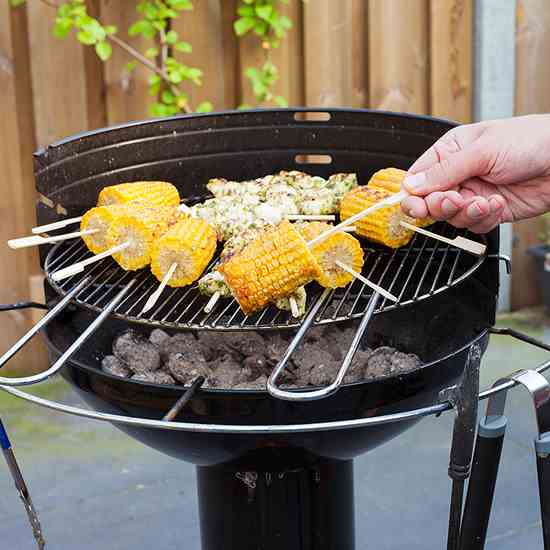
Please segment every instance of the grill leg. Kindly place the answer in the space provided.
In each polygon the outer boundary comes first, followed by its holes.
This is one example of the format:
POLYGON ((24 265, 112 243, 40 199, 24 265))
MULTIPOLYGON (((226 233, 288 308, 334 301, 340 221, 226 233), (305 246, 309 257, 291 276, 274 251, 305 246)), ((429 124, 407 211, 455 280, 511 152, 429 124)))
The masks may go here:
POLYGON ((300 550, 354 550, 353 462, 319 459, 310 465, 263 468, 260 472, 258 462, 253 472, 226 466, 197 467, 202 550, 300 550))

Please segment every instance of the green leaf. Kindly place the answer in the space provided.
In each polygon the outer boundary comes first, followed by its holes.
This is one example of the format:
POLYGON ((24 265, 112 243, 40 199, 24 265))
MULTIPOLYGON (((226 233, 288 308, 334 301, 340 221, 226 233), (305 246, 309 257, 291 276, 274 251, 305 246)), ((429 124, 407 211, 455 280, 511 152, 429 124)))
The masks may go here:
POLYGON ((264 20, 257 20, 254 27, 254 33, 262 37, 267 35, 268 25, 264 20))
POLYGON ((192 46, 188 42, 183 41, 176 43, 174 47, 175 49, 176 50, 185 53, 191 53, 192 51, 192 46))
POLYGON ((96 38, 91 35, 88 31, 80 31, 77 33, 77 37, 78 41, 85 45, 93 45, 97 42, 96 38))
POLYGON ((277 105, 284 108, 288 107, 288 103, 284 97, 280 96, 275 96, 275 98, 274 99, 277 105))
POLYGON ((166 21, 154 21, 152 24, 153 28, 159 31, 162 31, 166 29, 167 25, 166 21))
POLYGON ((136 36, 142 33, 145 28, 149 23, 143 20, 138 20, 133 24, 129 27, 128 32, 129 36, 136 36))
POLYGON ((105 32, 107 35, 111 35, 116 33, 118 29, 117 28, 115 25, 108 25, 103 27, 105 32))
POLYGON ((167 116, 167 110, 165 105, 157 102, 150 105, 149 110, 150 115, 154 117, 160 117, 167 116))
POLYGON ((253 6, 248 6, 244 5, 246 6, 240 6, 237 11, 237 14, 241 16, 242 17, 254 17, 255 15, 255 11, 253 6))
POLYGON ((249 104, 244 103, 238 106, 239 111, 240 110, 251 109, 254 108, 249 104))
POLYGON ((73 26, 72 20, 68 18, 57 18, 54 26, 53 33, 55 37, 62 39, 66 37, 72 28, 73 26))
POLYGON ((110 57, 112 53, 112 48, 110 44, 106 41, 100 41, 102 42, 98 42, 95 46, 95 50, 99 58, 103 61, 105 61, 110 58, 110 57))
POLYGON ((172 45, 176 43, 178 39, 178 33, 173 30, 169 30, 165 37, 167 43, 172 45))
POLYGON ((57 16, 61 18, 63 17, 67 17, 71 15, 71 5, 67 3, 59 6, 57 13, 57 16))
POLYGON ((237 36, 242 36, 252 29, 256 23, 256 19, 249 17, 241 17, 234 22, 234 30, 237 36))
POLYGON ((185 73, 186 77, 193 82, 198 85, 202 85, 202 83, 201 78, 203 74, 202 70, 201 70, 197 68, 186 68, 185 73))
POLYGON ((17 7, 25 3, 26 0, 10 0, 10 5, 13 7, 17 7))
POLYGON ((205 102, 202 102, 197 106, 196 111, 198 113, 203 113, 210 112, 213 110, 213 106, 211 102, 207 101, 203 101, 205 102))
POLYGON ((145 56, 151 59, 156 57, 159 53, 159 52, 158 48, 152 47, 150 48, 148 48, 145 52, 145 56))
POLYGON ((167 0, 168 4, 175 9, 180 10, 191 10, 193 9, 193 5, 191 1, 189 0, 167 0))
POLYGON ((293 25, 292 21, 287 16, 283 15, 279 17, 279 22, 281 26, 282 27, 286 30, 291 29, 293 25))
POLYGON ((164 104, 171 104, 175 102, 175 97, 171 90, 164 90, 161 95, 161 98, 164 104))
POLYGON ((273 6, 271 5, 256 5, 255 10, 256 14, 262 19, 266 21, 269 21, 270 17, 273 12, 273 6))
POLYGON ((184 78, 179 70, 174 70, 169 73, 169 81, 175 84, 178 84, 183 81, 184 78))
POLYGON ((96 42, 99 42, 105 40, 106 35, 105 31, 101 25, 97 20, 90 18, 86 18, 85 23, 81 25, 82 30, 86 31, 88 33, 94 38, 96 42))
POLYGON ((126 71, 130 73, 135 70, 135 69, 137 66, 137 62, 135 61, 131 61, 126 64, 126 71))

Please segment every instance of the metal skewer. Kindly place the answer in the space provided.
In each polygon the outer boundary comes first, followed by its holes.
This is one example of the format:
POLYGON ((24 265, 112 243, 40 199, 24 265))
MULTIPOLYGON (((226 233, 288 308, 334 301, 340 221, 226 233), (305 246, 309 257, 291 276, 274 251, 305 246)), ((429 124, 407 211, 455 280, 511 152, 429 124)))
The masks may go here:
POLYGON ((353 269, 347 265, 343 263, 336 259, 335 263, 342 269, 354 276, 354 277, 380 294, 384 297, 394 302, 398 302, 398 298, 378 285, 372 282, 353 269))
POLYGON ((164 421, 173 421, 204 383, 206 379, 202 376, 199 376, 176 402, 169 411, 162 419, 164 421))
POLYGON ((46 547, 39 518, 31 498, 30 493, 22 475, 5 428, 0 419, 0 445, 16 488, 23 503, 27 514, 38 549, 42 550, 46 547))

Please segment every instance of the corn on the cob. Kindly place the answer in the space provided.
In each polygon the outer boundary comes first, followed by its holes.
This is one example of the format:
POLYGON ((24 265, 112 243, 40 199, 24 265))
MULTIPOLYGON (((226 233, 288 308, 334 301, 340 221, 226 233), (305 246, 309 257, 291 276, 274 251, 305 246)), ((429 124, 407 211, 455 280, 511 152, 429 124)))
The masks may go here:
MULTIPOLYGON (((392 193, 396 193, 400 191, 402 182, 406 176, 406 171, 395 168, 387 168, 375 172, 369 181, 367 186, 374 188, 383 189, 392 193)), ((408 218, 407 221, 419 227, 425 227, 433 224, 434 220, 428 217, 419 219, 408 218)))
POLYGON ((151 252, 155 240, 165 233, 169 227, 184 217, 175 206, 158 206, 139 203, 129 203, 121 206, 121 212, 111 224, 107 233, 107 244, 109 248, 128 242, 129 246, 120 252, 113 255, 114 260, 125 270, 136 270, 146 266, 150 263, 151 252))
POLYGON ((126 183, 105 187, 100 193, 98 199, 98 206, 114 204, 126 203, 134 201, 139 201, 161 206, 178 206, 180 202, 180 198, 177 188, 171 183, 160 181, 140 181, 138 182, 126 183))
MULTIPOLYGON (((392 206, 388 206, 374 212, 355 222, 356 232, 372 241, 394 248, 398 248, 407 244, 412 237, 413 232, 401 226, 400 222, 408 219, 403 213, 399 204, 392 206)), ((351 191, 343 198, 340 213, 341 220, 345 220, 386 198, 392 194, 388 190, 366 187, 360 187, 351 191)))
POLYGON ((125 205, 119 204, 95 207, 87 211, 82 218, 80 225, 80 231, 91 230, 96 230, 96 233, 81 236, 87 247, 95 254, 100 254, 108 249, 107 234, 110 227, 117 217, 125 213, 126 209, 125 205))
MULTIPOLYGON (((322 272, 321 276, 317 278, 317 282, 324 287, 337 288, 345 286, 353 280, 352 275, 338 266, 335 261, 340 261, 360 273, 364 264, 363 250, 358 240, 350 234, 342 232, 334 234, 312 248, 312 252, 320 266, 322 272)), ((332 226, 322 222, 301 223, 297 228, 307 242, 328 230, 332 226)))
POLYGON ((283 221, 279 226, 264 233, 250 243, 242 250, 220 265, 219 270, 245 313, 250 314, 283 297, 287 296, 299 287, 313 281, 321 275, 320 267, 302 237, 288 221, 283 221))
POLYGON ((214 255, 217 243, 215 230, 204 220, 187 217, 176 223, 153 244, 151 255, 151 271, 158 280, 162 280, 174 262, 178 265, 167 284, 172 287, 179 287, 189 285, 198 279, 214 255))

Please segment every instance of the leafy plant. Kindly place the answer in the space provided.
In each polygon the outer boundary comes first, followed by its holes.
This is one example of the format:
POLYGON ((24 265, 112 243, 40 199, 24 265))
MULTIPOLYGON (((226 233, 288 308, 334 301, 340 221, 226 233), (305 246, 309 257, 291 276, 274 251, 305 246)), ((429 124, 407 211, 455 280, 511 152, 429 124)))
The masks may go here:
MULTIPOLYGON (((192 54, 192 45, 181 38, 172 27, 172 21, 186 11, 194 9, 192 0, 139 0, 135 9, 140 17, 126 30, 130 36, 141 36, 149 43, 144 52, 138 51, 119 37, 117 26, 106 24, 88 14, 85 0, 38 0, 57 11, 53 32, 56 37, 63 39, 74 33, 80 43, 94 48, 99 58, 105 62, 111 57, 113 45, 124 50, 130 59, 126 66, 128 72, 133 71, 139 63, 152 71, 148 81, 150 95, 155 98, 150 107, 151 116, 168 116, 183 112, 209 112, 214 106, 208 101, 204 101, 192 108, 188 95, 180 87, 185 81, 197 86, 202 86, 203 73, 201 69, 182 62, 174 56, 175 52, 192 54)), ((287 4, 288 0, 240 0, 233 31, 240 37, 252 32, 258 36, 265 55, 264 63, 258 68, 248 67, 244 71, 251 84, 254 95, 260 105, 272 102, 280 106, 286 106, 287 102, 282 96, 274 95, 273 88, 278 79, 278 71, 271 59, 271 51, 279 46, 281 40, 292 26, 292 22, 276 8, 280 2, 287 4)), ((9 0, 13 8, 24 4, 26 0, 9 0)))
POLYGON ((539 215, 540 230, 538 234, 538 237, 542 244, 547 245, 545 246, 550 246, 550 213, 547 213, 540 216, 539 215))
POLYGON ((240 16, 234 23, 234 30, 239 37, 252 33, 258 37, 265 55, 263 64, 259 68, 249 67, 245 69, 245 74, 250 81, 254 95, 258 103, 263 104, 274 103, 279 106, 284 107, 288 106, 286 99, 279 95, 274 95, 273 88, 278 79, 278 71, 272 60, 272 51, 280 46, 280 41, 292 27, 292 21, 278 10, 279 3, 288 4, 288 0, 241 0, 236 13, 240 16))

